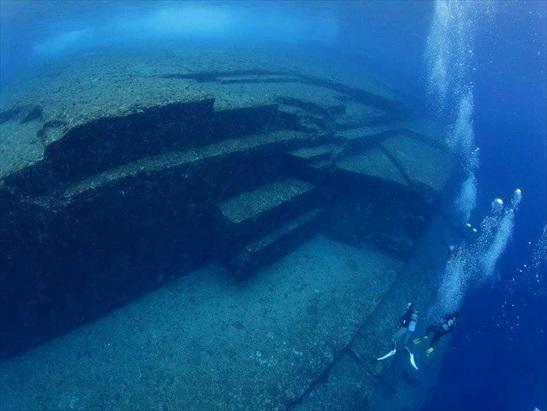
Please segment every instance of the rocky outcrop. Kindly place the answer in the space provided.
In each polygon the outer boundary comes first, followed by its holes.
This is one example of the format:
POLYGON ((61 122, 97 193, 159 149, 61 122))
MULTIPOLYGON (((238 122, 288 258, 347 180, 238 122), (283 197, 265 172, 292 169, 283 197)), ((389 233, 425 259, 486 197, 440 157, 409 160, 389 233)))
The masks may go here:
POLYGON ((0 159, 0 239, 3 288, 0 294, 0 321, 7 326, 0 347, 1 356, 11 355, 103 315, 163 285, 182 273, 216 261, 241 280, 252 277, 319 233, 356 246, 373 247, 398 259, 407 259, 453 173, 454 161, 439 143, 415 124, 404 122, 404 110, 397 101, 386 95, 292 70, 246 69, 175 72, 169 69, 140 76, 117 75, 84 86, 61 74, 55 81, 64 83, 65 89, 22 100, 1 113, 0 148, 11 155, 0 159), (120 77, 129 85, 123 96, 117 87, 120 77))

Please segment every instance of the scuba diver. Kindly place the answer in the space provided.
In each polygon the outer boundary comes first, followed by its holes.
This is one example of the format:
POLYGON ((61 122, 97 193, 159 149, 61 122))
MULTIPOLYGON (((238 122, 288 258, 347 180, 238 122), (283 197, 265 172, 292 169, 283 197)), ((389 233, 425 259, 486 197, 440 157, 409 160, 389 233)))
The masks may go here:
POLYGON ((427 347, 426 352, 428 356, 432 354, 435 346, 441 337, 451 332, 455 327, 458 315, 457 311, 444 315, 441 320, 437 323, 433 324, 428 327, 424 336, 417 338, 413 340, 414 344, 418 344, 427 339, 431 338, 428 349, 427 347))
POLYGON ((402 339, 406 351, 408 352, 411 365, 417 370, 419 369, 415 363, 414 354, 410 350, 407 345, 411 335, 415 331, 418 317, 418 312, 414 303, 409 303, 405 312, 401 317, 398 323, 398 329, 392 337, 393 349, 382 357, 377 358, 378 362, 395 355, 397 351, 397 342, 402 339))
POLYGON ((454 256, 456 255, 458 248, 456 245, 448 243, 444 238, 440 237, 441 242, 443 243, 447 250, 447 255, 446 260, 448 260, 454 256))

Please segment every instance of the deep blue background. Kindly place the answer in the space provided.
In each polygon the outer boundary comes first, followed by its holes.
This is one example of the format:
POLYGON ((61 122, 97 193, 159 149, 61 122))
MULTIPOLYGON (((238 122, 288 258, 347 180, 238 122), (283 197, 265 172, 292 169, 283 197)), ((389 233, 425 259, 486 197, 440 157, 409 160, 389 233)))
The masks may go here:
POLYGON ((440 382, 432 393, 426 411, 476 409, 486 411, 532 410, 536 406, 543 410, 547 407, 547 277, 545 271, 539 273, 519 272, 524 264, 530 265, 531 242, 536 241, 546 222, 546 120, 545 2, 511 3, 496 2, 492 25, 479 28, 476 37, 476 70, 474 74, 475 98, 475 128, 477 143, 481 150, 481 165, 478 173, 480 204, 477 210, 485 212, 489 200, 497 196, 508 198, 515 187, 521 187, 524 193, 523 202, 517 215, 513 240, 498 265, 498 281, 468 297, 462 308, 461 328, 455 338, 454 347, 445 364, 440 382))
MULTIPOLYGON (((547 200, 546 187, 546 3, 542 1, 509 2, 490 1, 492 15, 481 20, 476 28, 473 80, 475 93, 474 121, 477 145, 481 148, 481 163, 479 171, 479 203, 473 219, 476 224, 488 210, 490 201, 498 195, 508 199, 515 188, 523 188, 524 196, 517 218, 513 241, 498 265, 498 280, 468 297, 462 309, 462 317, 438 384, 432 391, 426 410, 494 410, 501 411, 547 409, 547 330, 546 275, 543 271, 536 280, 532 273, 519 274, 518 270, 530 259, 531 243, 536 241, 547 221, 545 214, 547 200)), ((434 9, 433 2, 373 1, 337 3, 234 3, 238 11, 246 10, 249 17, 268 17, 269 24, 259 29, 251 24, 230 35, 230 41, 245 42, 250 38, 275 47, 303 47, 309 52, 330 53, 338 58, 341 64, 359 65, 375 72, 387 83, 399 88, 407 100, 419 110, 423 110, 427 103, 425 90, 426 74, 423 55, 434 9), (335 36, 328 30, 333 22, 337 25, 335 36)), ((0 15, 1 77, 2 85, 22 77, 25 70, 37 61, 55 57, 55 53, 36 55, 31 47, 63 32, 100 27, 113 17, 122 16, 124 21, 136 19, 170 3, 114 2, 3 2, 0 15)), ((121 41, 134 42, 147 40, 130 33, 121 41)), ((159 41, 170 33, 162 32, 151 40, 159 41)), ((234 5, 216 3, 215 7, 229 9, 234 5)), ((218 40, 219 34, 214 30, 207 34, 218 40)), ((78 47, 69 47, 66 52, 78 53, 78 47)), ((93 41, 84 42, 85 47, 98 40, 96 35, 93 41)))

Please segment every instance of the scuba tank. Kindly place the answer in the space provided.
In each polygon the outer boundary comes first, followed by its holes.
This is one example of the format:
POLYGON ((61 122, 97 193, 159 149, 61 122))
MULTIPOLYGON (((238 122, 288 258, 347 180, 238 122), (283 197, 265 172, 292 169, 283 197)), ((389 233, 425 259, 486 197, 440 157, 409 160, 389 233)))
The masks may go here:
POLYGON ((415 312, 414 311, 411 315, 410 321, 409 321, 407 329, 411 332, 414 332, 416 328, 418 316, 419 315, 415 312))
POLYGON ((451 319, 446 320, 441 326, 444 332, 446 333, 450 331, 453 328, 455 321, 453 318, 449 318, 451 319))

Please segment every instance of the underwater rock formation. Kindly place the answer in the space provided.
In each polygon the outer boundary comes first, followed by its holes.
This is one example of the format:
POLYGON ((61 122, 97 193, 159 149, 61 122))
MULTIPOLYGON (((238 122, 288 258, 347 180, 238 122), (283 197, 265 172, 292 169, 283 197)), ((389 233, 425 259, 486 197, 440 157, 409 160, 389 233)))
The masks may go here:
MULTIPOLYGON (((173 71, 171 66, 145 76, 126 75, 127 95, 118 91, 120 75, 103 77, 86 88, 62 75, 63 94, 45 93, 33 98, 25 94, 0 113, 1 149, 14 154, 0 159, 0 229, 1 265, 0 320, 4 326, 0 355, 7 358, 100 317, 107 317, 38 348, 41 353, 66 352, 64 380, 71 381, 74 359, 97 363, 113 382, 134 387, 132 392, 106 394, 107 404, 89 396, 75 400, 79 407, 141 406, 152 406, 145 379, 169 380, 162 395, 176 395, 169 408, 219 408, 221 404, 279 408, 303 406, 317 380, 333 364, 361 354, 347 349, 352 341, 357 345, 365 322, 372 321, 375 336, 383 336, 398 306, 392 299, 383 324, 367 319, 397 282, 395 273, 416 249, 457 167, 440 138, 411 119, 402 104, 388 95, 293 70, 267 70, 250 66, 238 69, 173 71), (179 366, 194 369, 195 375, 159 368, 151 364, 143 344, 159 348, 151 356, 191 355, 173 351, 174 343, 162 340, 163 352, 154 338, 170 339, 175 322, 156 335, 149 327, 160 322, 157 311, 166 309, 177 314, 182 328, 210 307, 212 316, 237 325, 216 325, 219 340, 204 344, 199 358, 186 358, 179 366), (113 375, 109 358, 122 358, 125 342, 139 348, 141 357, 125 359, 139 364, 140 382, 127 383, 128 375, 113 375), (201 360, 210 365, 211 378, 233 383, 234 391, 199 393, 201 360), (96 344, 118 344, 115 352, 85 352, 86 337, 96 344), (123 317, 144 327, 135 337, 124 334, 123 317), (333 309, 314 302, 314 292, 332 296, 333 309), (327 277, 348 275, 348 289, 338 290, 344 283, 330 284, 327 277), (247 333, 253 336, 245 352, 234 345, 247 333), (299 306, 297 289, 307 294, 309 306, 299 306), (225 368, 227 354, 241 370, 225 368), (214 297, 224 311, 218 313, 207 297, 214 297), (192 304, 173 299, 173 292, 191 300, 192 304), (229 352, 220 352, 220 346, 235 347, 229 352), (309 345, 299 346, 296 340, 308 340, 309 345), (281 383, 280 375, 294 375, 281 383), (302 285, 298 285, 297 273, 302 273, 302 285), (310 316, 310 323, 299 321, 310 316), (323 324, 330 317, 334 324, 323 324)), ((9 373, 32 366, 33 351, 1 367, 9 373)), ((30 399, 32 406, 63 407, 61 396, 72 390, 69 386, 51 403, 43 397, 30 399)), ((17 388, 10 383, 13 404, 19 406, 17 388)), ((39 364, 37 381, 52 370, 39 364)), ((77 380, 86 385, 87 377, 80 375, 77 380)))

